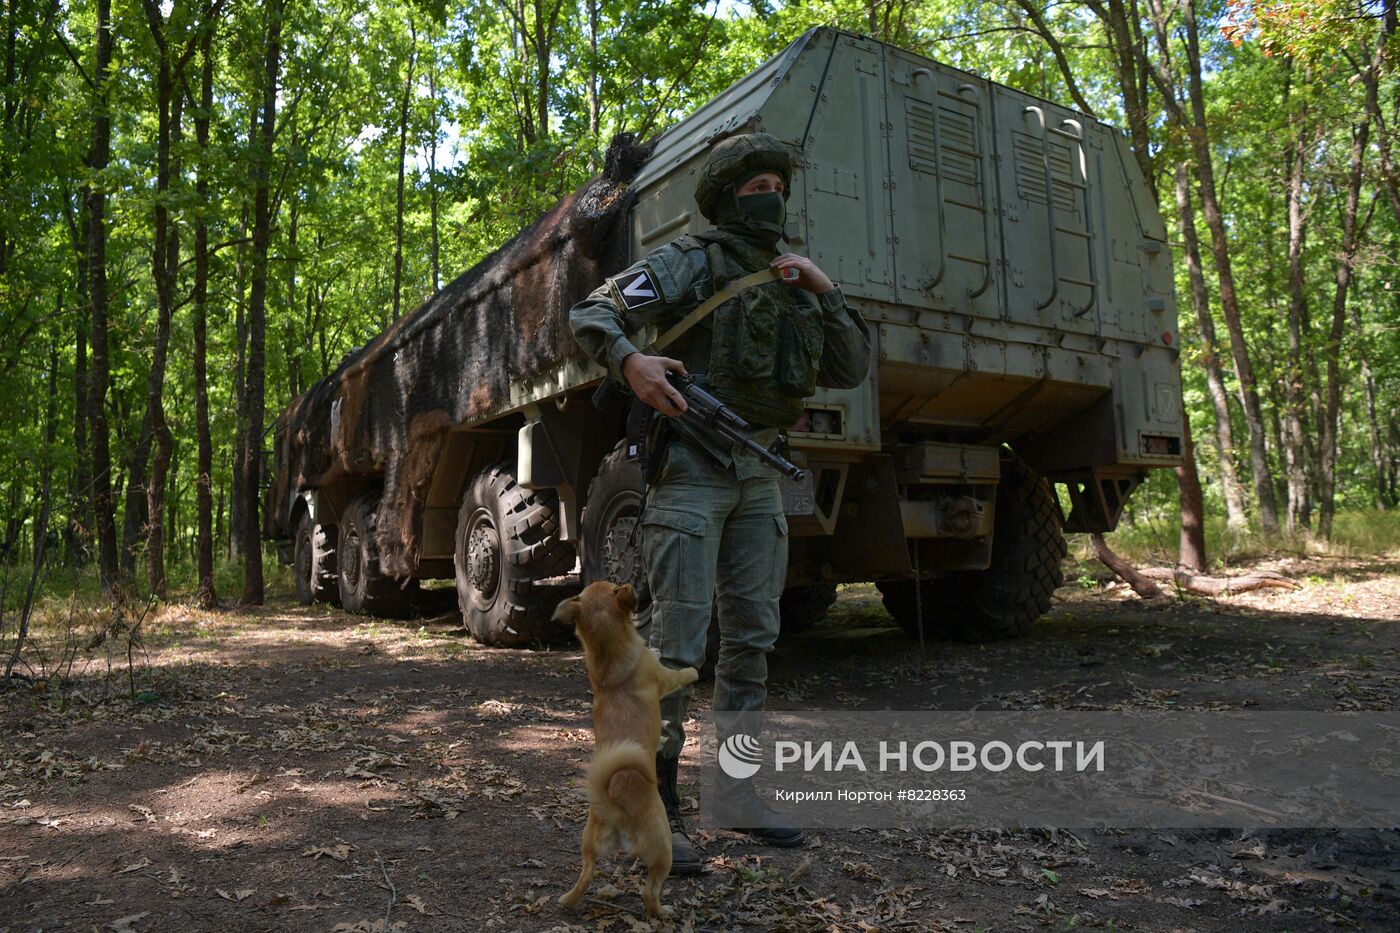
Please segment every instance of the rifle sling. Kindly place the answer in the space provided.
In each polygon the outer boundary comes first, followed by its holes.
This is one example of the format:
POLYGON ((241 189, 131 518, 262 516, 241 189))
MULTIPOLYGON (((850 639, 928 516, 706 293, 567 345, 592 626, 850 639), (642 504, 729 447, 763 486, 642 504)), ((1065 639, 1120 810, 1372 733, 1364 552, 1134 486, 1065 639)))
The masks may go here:
POLYGON ((650 348, 655 353, 668 346, 706 318, 719 306, 747 289, 770 282, 781 280, 781 274, 777 269, 768 268, 739 278, 715 293, 674 325, 657 339, 650 348))

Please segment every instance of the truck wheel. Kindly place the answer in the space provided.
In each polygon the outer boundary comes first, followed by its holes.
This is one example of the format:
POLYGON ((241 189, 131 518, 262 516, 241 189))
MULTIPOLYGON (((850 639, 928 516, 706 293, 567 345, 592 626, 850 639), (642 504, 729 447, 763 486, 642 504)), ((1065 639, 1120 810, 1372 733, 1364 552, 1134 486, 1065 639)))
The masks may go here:
POLYGON ((652 618, 652 603, 641 550, 640 530, 636 527, 642 512, 645 487, 640 467, 636 461, 626 459, 624 439, 602 461, 589 489, 587 500, 580 519, 582 547, 581 562, 581 582, 585 585, 601 580, 632 584, 638 600, 633 622, 643 638, 648 637, 652 618))
POLYGON ((780 601, 781 634, 788 635, 807 631, 821 621, 837 597, 835 584, 816 584, 790 587, 783 592, 780 601))
MULTIPOLYGON (((1049 484, 1019 459, 1006 461, 997 491, 991 564, 987 570, 955 572, 939 579, 923 581, 924 633, 936 638, 972 642, 998 640, 1024 635, 1049 608, 1054 591, 1062 582, 1061 564, 1068 550, 1059 525, 1058 510, 1049 484)), ((886 608, 905 631, 917 635, 913 581, 878 583, 886 608)))
MULTIPOLYGON (((582 542, 582 583, 587 584, 603 578, 618 583, 632 582, 638 598, 638 605, 634 613, 634 623, 640 636, 645 640, 649 637, 652 621, 652 602, 641 549, 640 531, 633 533, 642 511, 645 486, 640 467, 635 460, 626 459, 624 439, 603 460, 589 490, 587 502, 580 521, 582 542)), ((700 669, 701 678, 712 678, 717 657, 719 638, 717 616, 713 613, 707 636, 707 657, 700 669)))
POLYGON ((401 615, 409 609, 419 584, 415 578, 405 583, 381 572, 376 534, 378 498, 370 495, 361 495, 352 501, 342 516, 338 529, 337 564, 338 588, 341 606, 348 612, 385 616, 401 615))
POLYGON ((470 483, 459 510, 454 557, 456 588, 465 625, 481 643, 492 646, 525 647, 537 642, 557 643, 569 640, 570 630, 550 620, 561 594, 557 588, 535 587, 535 581, 570 573, 576 556, 572 545, 559 539, 558 497, 552 490, 531 491, 517 485, 510 463, 499 463, 483 469, 470 483))
POLYGON ((308 513, 303 513, 298 523, 294 545, 293 569, 297 601, 305 605, 316 601, 336 603, 339 597, 333 537, 336 531, 312 522, 308 513))

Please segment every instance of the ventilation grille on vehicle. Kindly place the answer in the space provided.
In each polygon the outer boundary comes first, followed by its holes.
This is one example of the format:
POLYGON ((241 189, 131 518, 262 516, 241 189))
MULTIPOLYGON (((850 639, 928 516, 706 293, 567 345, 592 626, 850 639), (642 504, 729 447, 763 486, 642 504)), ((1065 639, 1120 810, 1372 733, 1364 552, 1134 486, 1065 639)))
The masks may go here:
MULTIPOLYGON (((958 182, 975 187, 980 184, 980 156, 974 122, 971 116, 940 106, 938 114, 942 164, 945 180, 958 182)), ((916 171, 931 175, 936 174, 935 139, 932 104, 914 97, 905 97, 908 154, 910 166, 916 171)))
POLYGON ((1079 213, 1079 200, 1075 195, 1075 189, 1072 153, 1068 145, 1053 138, 1046 141, 1043 149, 1040 138, 1018 131, 1012 131, 1012 135, 1018 196, 1031 203, 1045 205, 1043 152, 1047 154, 1050 167, 1055 211, 1075 214, 1079 213))

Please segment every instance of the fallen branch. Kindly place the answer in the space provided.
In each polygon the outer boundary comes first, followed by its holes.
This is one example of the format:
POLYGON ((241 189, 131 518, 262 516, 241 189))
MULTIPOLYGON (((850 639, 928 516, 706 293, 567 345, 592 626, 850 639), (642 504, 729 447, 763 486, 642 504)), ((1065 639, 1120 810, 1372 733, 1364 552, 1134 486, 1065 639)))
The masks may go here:
POLYGON ((1237 577, 1220 578, 1196 575, 1181 569, 1152 568, 1141 572, 1149 578, 1174 581, 1182 590, 1196 595, 1211 596, 1230 595, 1265 588, 1299 589, 1300 585, 1294 581, 1272 571, 1261 571, 1237 577))
POLYGON ((1198 575, 1184 569, 1152 568, 1141 570, 1134 568, 1111 550, 1100 534, 1092 534, 1091 539, 1095 557, 1126 583, 1143 599, 1161 598, 1167 595, 1154 581, 1170 582, 1181 591, 1195 595, 1211 597, 1241 593, 1264 588, 1298 589, 1300 584, 1272 571, 1261 571, 1238 577, 1226 578, 1198 575))
POLYGON ((1141 597, 1145 599, 1159 598, 1166 595, 1152 580, 1138 571, 1117 555, 1108 547, 1101 534, 1097 533, 1090 535, 1095 557, 1129 585, 1141 597))

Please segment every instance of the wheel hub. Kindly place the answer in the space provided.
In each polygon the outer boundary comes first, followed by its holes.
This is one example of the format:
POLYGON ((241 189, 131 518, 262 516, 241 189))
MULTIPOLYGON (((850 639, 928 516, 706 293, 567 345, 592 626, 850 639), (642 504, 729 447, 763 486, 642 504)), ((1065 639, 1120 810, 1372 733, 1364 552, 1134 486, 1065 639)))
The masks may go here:
POLYGON ((633 533, 637 522, 636 515, 617 516, 608 529, 603 545, 603 568, 607 579, 621 583, 636 583, 640 568, 639 549, 634 543, 633 533))
POLYGON ((470 532, 467 544, 467 564, 468 578, 474 589, 488 598, 495 593, 498 585, 500 569, 500 550, 499 539, 494 527, 485 521, 480 521, 470 532))
POLYGON ((299 535, 295 556, 295 569, 298 579, 311 580, 312 550, 310 535, 299 535))
POLYGON ((358 586, 361 574, 362 547, 359 535, 352 530, 347 536, 342 549, 341 560, 346 581, 352 590, 358 586))

